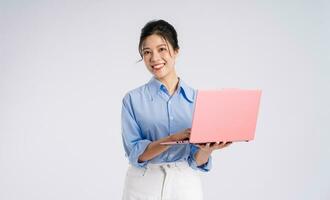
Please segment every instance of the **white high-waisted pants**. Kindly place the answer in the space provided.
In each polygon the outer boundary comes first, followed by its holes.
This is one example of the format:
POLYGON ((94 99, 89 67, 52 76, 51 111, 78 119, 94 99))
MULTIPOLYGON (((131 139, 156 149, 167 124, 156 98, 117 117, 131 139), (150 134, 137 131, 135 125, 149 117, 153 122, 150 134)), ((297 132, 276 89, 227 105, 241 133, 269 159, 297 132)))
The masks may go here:
POLYGON ((190 168, 187 162, 174 162, 176 163, 156 164, 148 164, 146 168, 137 168, 129 164, 129 166, 126 177, 123 194, 123 200, 202 200, 203 198, 201 182, 199 175, 197 171, 190 168))

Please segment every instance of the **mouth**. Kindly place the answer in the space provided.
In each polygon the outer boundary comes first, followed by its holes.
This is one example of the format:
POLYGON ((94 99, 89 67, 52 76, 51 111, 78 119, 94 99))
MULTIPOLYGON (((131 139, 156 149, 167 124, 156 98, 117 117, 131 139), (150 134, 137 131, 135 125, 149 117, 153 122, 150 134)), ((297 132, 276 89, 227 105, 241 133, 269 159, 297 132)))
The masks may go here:
POLYGON ((166 63, 158 63, 160 64, 156 64, 151 66, 153 70, 157 70, 157 71, 163 68, 165 64, 166 63))

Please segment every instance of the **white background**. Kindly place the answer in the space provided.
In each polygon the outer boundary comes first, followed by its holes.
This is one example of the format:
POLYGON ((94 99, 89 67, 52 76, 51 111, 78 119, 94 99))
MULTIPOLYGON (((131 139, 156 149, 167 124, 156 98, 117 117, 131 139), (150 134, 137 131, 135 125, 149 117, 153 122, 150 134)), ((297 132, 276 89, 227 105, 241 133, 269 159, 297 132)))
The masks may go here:
POLYGON ((290 200, 297 199, 301 200, 330 199, 329 186, 330 150, 327 144, 329 140, 330 65, 329 44, 330 11, 328 1, 255 1, 148 1, 144 0, 118 3, 110 1, 46 1, 0 0, 0 200, 23 200, 120 199, 127 166, 121 139, 120 117, 121 99, 127 91, 143 84, 151 78, 142 61, 135 63, 140 59, 137 48, 140 31, 145 23, 153 19, 166 19, 177 29, 181 51, 176 67, 181 78, 194 88, 209 89, 229 87, 250 88, 261 88, 263 92, 255 142, 234 144, 229 148, 214 153, 212 172, 202 174, 205 194, 205 199, 248 200, 290 200))

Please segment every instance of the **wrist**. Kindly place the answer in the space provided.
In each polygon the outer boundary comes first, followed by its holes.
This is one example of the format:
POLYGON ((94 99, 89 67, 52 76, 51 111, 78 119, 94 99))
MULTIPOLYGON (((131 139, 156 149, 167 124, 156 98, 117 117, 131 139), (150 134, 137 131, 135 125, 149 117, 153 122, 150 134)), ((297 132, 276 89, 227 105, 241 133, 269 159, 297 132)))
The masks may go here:
POLYGON ((195 155, 194 157, 196 161, 198 167, 199 166, 200 166, 208 162, 208 160, 211 155, 212 151, 208 151, 200 149, 199 149, 195 155))
POLYGON ((200 153, 201 153, 205 155, 211 155, 211 152, 212 154, 213 150, 206 150, 201 148, 199 149, 200 153))

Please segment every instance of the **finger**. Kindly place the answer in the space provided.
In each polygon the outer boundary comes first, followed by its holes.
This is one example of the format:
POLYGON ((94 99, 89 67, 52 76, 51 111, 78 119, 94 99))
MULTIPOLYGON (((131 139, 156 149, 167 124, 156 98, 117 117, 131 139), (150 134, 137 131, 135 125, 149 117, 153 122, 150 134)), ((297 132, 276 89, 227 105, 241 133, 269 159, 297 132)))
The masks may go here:
POLYGON ((227 147, 231 145, 233 143, 231 142, 227 142, 225 145, 225 147, 227 147))
POLYGON ((214 145, 217 147, 224 145, 223 144, 223 142, 218 142, 214 145))
POLYGON ((207 143, 206 146, 208 148, 210 148, 211 144, 212 143, 207 143))
POLYGON ((190 131, 185 130, 183 133, 186 135, 190 135, 190 131))
POLYGON ((210 147, 213 149, 218 149, 220 145, 222 142, 216 142, 210 147))
POLYGON ((223 142, 219 147, 219 149, 225 148, 225 147, 229 146, 232 142, 223 142))
POLYGON ((218 146, 219 149, 224 148, 226 144, 226 142, 221 142, 218 146))

